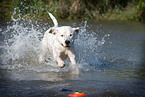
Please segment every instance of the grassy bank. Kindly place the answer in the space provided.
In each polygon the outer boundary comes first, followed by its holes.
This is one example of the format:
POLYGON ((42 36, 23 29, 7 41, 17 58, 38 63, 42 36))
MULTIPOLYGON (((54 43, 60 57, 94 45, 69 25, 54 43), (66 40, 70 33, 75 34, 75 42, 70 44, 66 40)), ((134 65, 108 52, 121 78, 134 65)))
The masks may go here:
POLYGON ((12 14, 13 15, 15 19, 16 18, 20 17, 24 19, 41 19, 45 20, 49 18, 47 11, 51 12, 53 14, 58 18, 65 19, 80 19, 84 18, 84 19, 107 20, 124 20, 141 21, 145 21, 145 0, 3 0, 1 1, 0 2, 1 9, 0 14, 0 18, 3 19, 10 19, 12 14))

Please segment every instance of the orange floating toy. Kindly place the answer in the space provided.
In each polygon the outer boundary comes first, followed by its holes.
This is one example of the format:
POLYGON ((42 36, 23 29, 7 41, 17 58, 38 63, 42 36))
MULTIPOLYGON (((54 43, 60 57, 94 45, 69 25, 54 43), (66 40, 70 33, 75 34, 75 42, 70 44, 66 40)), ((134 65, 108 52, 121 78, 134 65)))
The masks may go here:
POLYGON ((83 93, 76 92, 73 94, 69 94, 68 97, 86 97, 87 95, 83 93))

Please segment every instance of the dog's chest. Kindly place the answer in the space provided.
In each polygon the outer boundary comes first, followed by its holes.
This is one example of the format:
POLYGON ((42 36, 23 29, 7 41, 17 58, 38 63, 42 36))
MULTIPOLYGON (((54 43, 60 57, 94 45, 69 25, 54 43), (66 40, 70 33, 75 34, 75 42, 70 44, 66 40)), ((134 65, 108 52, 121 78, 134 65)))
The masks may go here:
POLYGON ((59 58, 60 57, 61 59, 65 59, 69 56, 68 55, 67 49, 66 51, 60 52, 59 58))

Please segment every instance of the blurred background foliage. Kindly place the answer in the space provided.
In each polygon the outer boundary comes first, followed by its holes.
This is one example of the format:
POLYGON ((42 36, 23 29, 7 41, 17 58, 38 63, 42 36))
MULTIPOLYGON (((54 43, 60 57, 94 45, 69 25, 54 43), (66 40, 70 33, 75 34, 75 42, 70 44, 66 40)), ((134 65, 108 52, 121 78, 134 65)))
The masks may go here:
POLYGON ((40 19, 47 20, 49 16, 48 17, 47 11, 51 12, 52 14, 56 16, 56 18, 65 19, 84 19, 103 20, 126 20, 139 21, 144 22, 145 20, 145 0, 0 0, 0 7, 1 5, 0 14, 0 18, 3 19, 11 19, 12 14, 13 15, 15 19, 16 18, 20 17, 24 19, 40 19))

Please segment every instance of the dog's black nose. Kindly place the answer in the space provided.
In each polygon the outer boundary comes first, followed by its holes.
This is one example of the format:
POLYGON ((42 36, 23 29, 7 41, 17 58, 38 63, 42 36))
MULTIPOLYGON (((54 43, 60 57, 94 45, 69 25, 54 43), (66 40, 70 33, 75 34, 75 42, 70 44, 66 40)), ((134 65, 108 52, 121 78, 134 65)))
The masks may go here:
POLYGON ((71 41, 67 40, 64 42, 68 45, 71 43, 69 42, 71 41))

